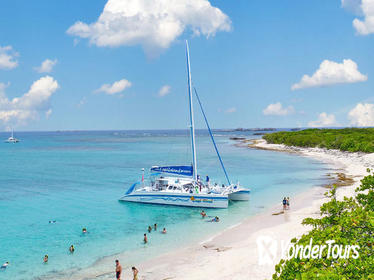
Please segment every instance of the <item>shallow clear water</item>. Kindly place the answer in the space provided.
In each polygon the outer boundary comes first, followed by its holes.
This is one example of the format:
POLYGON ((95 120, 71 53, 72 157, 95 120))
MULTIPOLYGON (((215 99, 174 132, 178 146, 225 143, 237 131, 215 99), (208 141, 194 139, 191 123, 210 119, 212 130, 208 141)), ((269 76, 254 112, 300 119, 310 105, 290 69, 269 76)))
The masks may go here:
MULTIPOLYGON (((251 187, 251 201, 232 203, 228 209, 208 210, 208 215, 221 217, 221 223, 206 223, 199 217, 199 209, 179 207, 135 204, 118 201, 128 187, 141 178, 141 168, 159 164, 190 164, 189 139, 185 131, 117 131, 93 132, 33 132, 16 134, 22 141, 16 144, 0 143, 0 262, 10 261, 10 266, 4 271, 0 271, 0 279, 34 279, 46 274, 64 278, 69 273, 85 268, 95 268, 103 256, 110 256, 124 251, 131 252, 126 259, 126 265, 132 265, 138 261, 209 236, 216 232, 281 201, 283 196, 292 196, 322 182, 326 167, 312 159, 281 153, 236 147, 229 137, 229 133, 220 132, 217 141, 224 161, 232 181, 240 181, 241 185, 251 187), (142 244, 142 238, 148 225, 157 223, 160 231, 165 226, 169 232, 166 236, 152 231, 147 247, 142 244), (75 244, 76 250, 72 255, 67 251, 71 244, 75 244), (46 254, 50 255, 48 264, 43 264, 42 258, 46 254), (80 234, 83 227, 87 227, 89 233, 85 235, 80 234), (57 220, 51 225, 49 220, 57 220)), ((197 136, 199 173, 204 177, 208 173, 212 181, 224 182, 224 177, 209 138, 205 132, 198 131, 197 136)), ((1 139, 6 139, 8 135, 1 133, 1 139)))

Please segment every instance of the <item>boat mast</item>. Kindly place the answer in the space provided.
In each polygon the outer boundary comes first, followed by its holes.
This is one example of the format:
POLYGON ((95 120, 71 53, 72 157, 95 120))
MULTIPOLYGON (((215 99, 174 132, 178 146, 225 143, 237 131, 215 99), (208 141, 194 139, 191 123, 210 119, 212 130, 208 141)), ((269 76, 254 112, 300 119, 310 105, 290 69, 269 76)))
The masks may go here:
POLYGON ((191 73, 190 68, 190 64, 189 49, 188 42, 186 39, 186 52, 187 64, 188 84, 189 104, 190 120, 190 124, 191 144, 192 149, 193 177, 196 182, 197 180, 197 164, 196 153, 195 140, 194 119, 193 107, 192 88, 191 73))

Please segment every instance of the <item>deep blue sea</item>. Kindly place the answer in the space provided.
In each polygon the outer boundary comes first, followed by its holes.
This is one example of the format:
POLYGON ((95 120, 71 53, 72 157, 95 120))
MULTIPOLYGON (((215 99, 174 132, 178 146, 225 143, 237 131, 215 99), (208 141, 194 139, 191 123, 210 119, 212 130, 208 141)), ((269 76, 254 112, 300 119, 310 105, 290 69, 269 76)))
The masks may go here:
MULTIPOLYGON (((292 196, 316 185, 322 184, 327 167, 321 163, 308 158, 277 152, 258 150, 235 146, 229 136, 249 135, 253 132, 214 132, 223 159, 232 181, 240 181, 241 185, 252 188, 251 201, 231 203, 228 209, 208 210, 208 215, 221 217, 221 223, 206 223, 199 216, 200 209, 169 206, 145 205, 117 201, 132 183, 141 179, 141 168, 149 169, 152 165, 173 164, 191 164, 188 131, 76 131, 71 132, 19 132, 14 135, 22 141, 14 144, 0 142, 0 265, 8 260, 10 264, 6 270, 0 271, 0 279, 69 279, 81 271, 91 271, 94 275, 113 271, 113 262, 120 252, 125 266, 131 266, 142 260, 206 238, 223 229, 280 202, 284 196, 292 196), (169 232, 166 236, 156 232, 149 233, 149 245, 142 245, 142 238, 148 225, 158 224, 159 230, 165 226, 169 232), (72 243, 77 250, 71 255, 68 248, 72 243), (44 254, 50 255, 48 264, 43 263, 44 254), (87 228, 88 234, 81 233, 83 227, 87 228)), ((209 137, 205 131, 197 131, 198 170, 202 177, 209 174, 211 181, 224 182, 224 176, 209 137)), ((8 138, 8 133, 0 133, 0 140, 8 138)))

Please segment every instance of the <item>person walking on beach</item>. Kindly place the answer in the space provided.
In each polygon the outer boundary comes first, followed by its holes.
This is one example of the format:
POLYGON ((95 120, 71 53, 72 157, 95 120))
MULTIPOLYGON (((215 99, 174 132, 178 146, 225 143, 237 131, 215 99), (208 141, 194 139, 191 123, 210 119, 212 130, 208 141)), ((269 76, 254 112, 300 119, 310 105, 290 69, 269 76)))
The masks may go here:
POLYGON ((144 235, 144 239, 143 240, 145 244, 148 242, 147 236, 145 232, 144 235))
POLYGON ((286 201, 287 207, 288 211, 290 207, 289 197, 287 197, 287 203, 286 201))
POLYGON ((136 267, 132 267, 133 276, 133 280, 138 280, 138 271, 136 267))
POLYGON ((283 210, 286 210, 287 201, 285 196, 282 203, 283 203, 283 210))
POLYGON ((122 267, 120 263, 119 264, 119 260, 117 260, 115 261, 116 265, 116 271, 115 269, 116 275, 116 279, 119 280, 121 279, 122 267))

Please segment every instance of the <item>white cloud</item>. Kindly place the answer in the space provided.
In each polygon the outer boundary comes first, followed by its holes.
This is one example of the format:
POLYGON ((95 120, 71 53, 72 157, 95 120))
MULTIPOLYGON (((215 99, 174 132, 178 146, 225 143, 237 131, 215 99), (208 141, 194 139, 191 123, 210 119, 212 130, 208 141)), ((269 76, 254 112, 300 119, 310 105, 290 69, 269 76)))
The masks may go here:
POLYGON ((0 46, 0 69, 12 69, 18 66, 18 61, 14 58, 18 56, 18 53, 14 51, 13 50, 11 46, 7 46, 3 47, 0 46))
POLYGON ((50 98, 55 91, 59 88, 59 86, 56 80, 49 76, 45 76, 34 82, 31 86, 28 92, 20 97, 17 97, 10 100, 6 96, 4 91, 5 85, 0 83, 0 121, 6 124, 24 124, 31 120, 38 119, 40 112, 46 112, 48 116, 52 111, 48 112, 50 109, 50 98))
POLYGON ((348 117, 352 125, 359 126, 374 126, 374 104, 366 103, 359 103, 349 112, 348 117))
POLYGON ((362 16, 363 14, 361 7, 362 1, 363 0, 341 0, 341 4, 343 8, 352 13, 358 16, 362 16))
POLYGON ((374 33, 374 0, 362 0, 361 6, 360 6, 364 19, 362 20, 357 19, 357 18, 353 20, 353 25, 357 32, 362 35, 367 35, 373 33, 374 33))
POLYGON ((280 102, 276 102, 278 103, 270 104, 263 110, 263 114, 266 115, 272 115, 283 116, 288 115, 294 113, 294 109, 293 106, 289 106, 286 108, 284 108, 280 102))
POLYGON ((330 114, 330 115, 324 112, 322 113, 320 113, 317 120, 315 121, 310 121, 308 124, 309 127, 325 127, 337 125, 335 117, 333 114, 330 114))
POLYGON ((125 79, 124 79, 117 81, 112 84, 104 84, 98 89, 94 91, 97 93, 102 92, 106 94, 111 95, 122 92, 124 90, 132 86, 132 83, 129 81, 125 79))
POLYGON ((342 63, 337 63, 329 60, 325 60, 321 63, 319 68, 312 76, 304 75, 299 83, 292 85, 291 89, 296 90, 306 88, 326 86, 343 83, 351 83, 362 82, 367 80, 367 75, 362 75, 359 71, 356 63, 350 59, 344 59, 342 63))
POLYGON ((41 66, 37 67, 34 69, 40 73, 50 73, 53 69, 53 68, 57 63, 57 59, 53 60, 47 59, 42 62, 41 66))
POLYGON ((108 0, 103 11, 96 22, 88 24, 78 21, 67 30, 67 34, 78 36, 82 38, 88 38, 91 44, 94 44, 100 47, 111 47, 141 45, 148 55, 153 56, 158 54, 161 50, 169 47, 171 43, 177 39, 186 29, 190 28, 194 35, 214 36, 217 31, 231 31, 231 22, 228 16, 223 13, 220 9, 212 6, 208 0, 108 0))
POLYGON ((164 85, 164 87, 163 85, 159 91, 158 95, 161 97, 163 97, 169 94, 171 89, 171 86, 167 85, 164 85))
POLYGON ((227 109, 226 108, 225 113, 234 113, 238 110, 234 107, 232 107, 227 109))
POLYGON ((46 111, 45 114, 46 118, 49 119, 49 118, 52 113, 52 109, 50 109, 46 111))
POLYGON ((78 109, 79 108, 86 104, 87 102, 87 98, 85 97, 83 97, 79 102, 77 105, 78 109))

